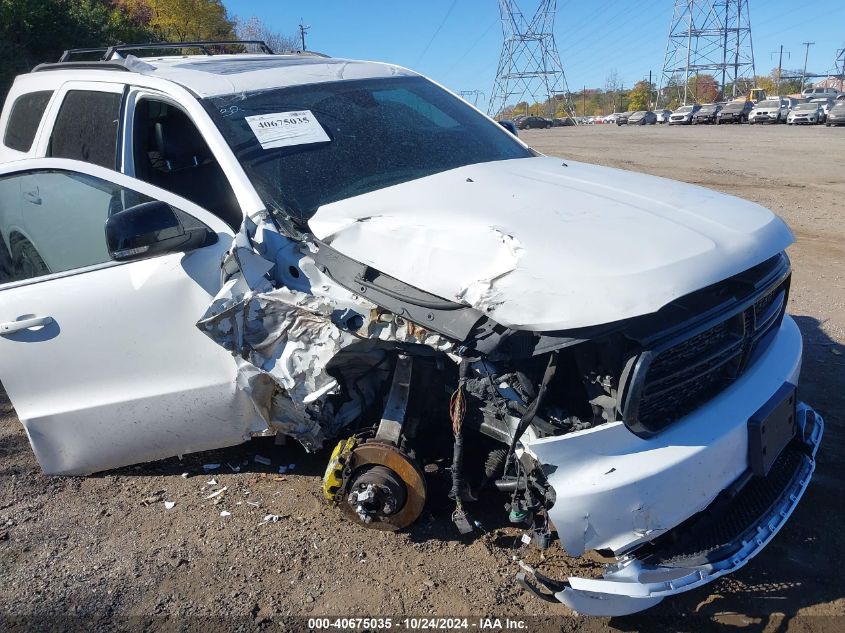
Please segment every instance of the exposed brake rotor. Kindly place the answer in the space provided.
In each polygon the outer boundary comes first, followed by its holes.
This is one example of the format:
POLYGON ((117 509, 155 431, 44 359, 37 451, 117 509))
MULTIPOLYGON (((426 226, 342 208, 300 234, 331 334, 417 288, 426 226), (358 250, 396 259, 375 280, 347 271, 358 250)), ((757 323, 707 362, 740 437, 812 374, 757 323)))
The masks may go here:
POLYGON ((351 475, 347 486, 339 492, 337 502, 344 514, 357 523, 375 529, 394 531, 408 526, 418 518, 422 511, 427 496, 424 476, 412 459, 391 444, 371 441, 355 447, 350 456, 351 475))

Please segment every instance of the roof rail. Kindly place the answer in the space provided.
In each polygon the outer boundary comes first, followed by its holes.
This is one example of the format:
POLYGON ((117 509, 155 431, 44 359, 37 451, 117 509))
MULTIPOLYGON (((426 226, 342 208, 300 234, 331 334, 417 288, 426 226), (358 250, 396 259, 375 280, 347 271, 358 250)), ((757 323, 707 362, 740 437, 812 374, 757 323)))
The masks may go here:
POLYGON ((127 51, 145 50, 168 49, 198 48, 206 55, 210 56, 214 54, 209 48, 213 46, 227 46, 247 44, 251 44, 259 46, 264 54, 274 54, 274 51, 262 40, 204 40, 200 41, 178 42, 158 42, 142 44, 126 44, 114 45, 106 48, 101 61, 107 61, 111 60, 115 53, 127 51))
POLYGON ((264 54, 274 54, 273 50, 262 40, 202 40, 200 41, 176 42, 152 42, 137 44, 119 44, 106 47, 86 48, 78 48, 65 50, 59 59, 59 63, 67 63, 71 61, 71 57, 86 54, 101 53, 100 61, 112 61, 115 53, 126 51, 169 49, 199 48, 204 54, 209 56, 214 54, 210 47, 250 44, 260 47, 264 54))
POLYGON ((65 50, 58 61, 61 63, 69 62, 72 56, 93 53, 105 53, 108 47, 99 47, 97 48, 78 48, 65 50))
POLYGON ((33 68, 32 72, 36 72, 54 70, 90 69, 114 71, 119 71, 132 72, 120 61, 116 60, 107 62, 97 61, 69 61, 54 63, 42 63, 33 68))

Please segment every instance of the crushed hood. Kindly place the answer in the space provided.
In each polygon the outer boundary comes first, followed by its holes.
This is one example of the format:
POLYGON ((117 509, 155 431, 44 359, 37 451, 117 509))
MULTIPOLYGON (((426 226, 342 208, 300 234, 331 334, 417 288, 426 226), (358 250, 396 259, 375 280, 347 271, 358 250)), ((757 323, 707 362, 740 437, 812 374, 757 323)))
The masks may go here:
POLYGON ((596 325, 653 312, 675 299, 747 269, 784 250, 794 238, 782 220, 762 206, 711 190, 653 176, 548 157, 539 157, 470 165, 325 205, 308 222, 315 236, 343 254, 427 292, 477 308, 507 327, 544 331, 596 325))

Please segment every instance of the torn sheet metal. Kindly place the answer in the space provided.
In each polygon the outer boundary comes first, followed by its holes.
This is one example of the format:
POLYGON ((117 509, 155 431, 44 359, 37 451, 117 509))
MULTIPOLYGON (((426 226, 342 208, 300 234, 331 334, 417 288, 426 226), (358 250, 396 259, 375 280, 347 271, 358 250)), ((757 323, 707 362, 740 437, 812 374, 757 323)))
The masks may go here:
POLYGON ((355 419, 377 395, 380 384, 389 376, 390 366, 382 366, 387 349, 396 344, 422 344, 441 351, 451 351, 455 343, 391 313, 339 286, 317 268, 312 257, 314 246, 283 236, 267 216, 254 221, 248 219, 236 237, 223 268, 230 276, 197 326, 234 355, 238 364, 238 386, 250 395, 257 412, 274 430, 294 437, 309 450, 315 450, 355 419))

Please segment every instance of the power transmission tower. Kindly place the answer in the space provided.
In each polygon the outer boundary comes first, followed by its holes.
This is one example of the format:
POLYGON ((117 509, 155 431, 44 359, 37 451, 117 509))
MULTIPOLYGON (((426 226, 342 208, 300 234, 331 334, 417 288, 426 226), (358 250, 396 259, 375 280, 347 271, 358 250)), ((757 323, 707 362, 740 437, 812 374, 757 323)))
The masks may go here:
POLYGON ((560 105, 570 117, 575 117, 575 111, 555 41, 554 30, 556 0, 541 0, 532 18, 528 21, 515 0, 499 0, 499 7, 502 24, 504 39, 495 81, 488 108, 488 116, 499 117, 506 107, 520 101, 542 104, 547 117, 554 117, 560 105))
POLYGON ((658 100, 663 103, 676 99, 684 104, 697 101, 704 86, 699 83, 700 75, 711 75, 717 83, 724 97, 735 97, 745 93, 749 87, 753 87, 756 74, 754 60, 748 0, 675 0, 672 19, 670 26, 658 100))
POLYGON ((477 107, 479 100, 484 98, 484 92, 477 90, 462 90, 459 94, 463 99, 477 107))

